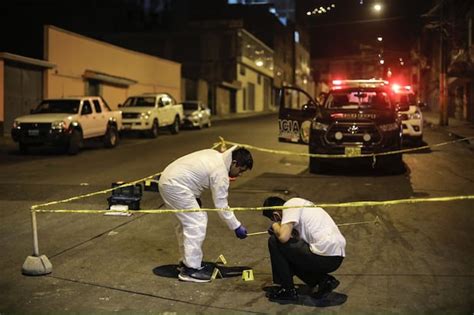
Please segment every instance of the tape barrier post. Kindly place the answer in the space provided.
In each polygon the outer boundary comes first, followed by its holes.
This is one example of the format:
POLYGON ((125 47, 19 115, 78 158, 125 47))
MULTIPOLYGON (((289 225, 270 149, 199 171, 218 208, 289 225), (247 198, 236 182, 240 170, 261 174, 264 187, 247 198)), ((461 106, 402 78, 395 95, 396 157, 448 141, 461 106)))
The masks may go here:
POLYGON ((37 228, 36 212, 33 209, 31 212, 32 219, 33 239, 33 255, 27 257, 22 267, 22 274, 32 276, 46 275, 52 272, 52 265, 47 256, 43 255, 39 255, 38 237, 37 228))

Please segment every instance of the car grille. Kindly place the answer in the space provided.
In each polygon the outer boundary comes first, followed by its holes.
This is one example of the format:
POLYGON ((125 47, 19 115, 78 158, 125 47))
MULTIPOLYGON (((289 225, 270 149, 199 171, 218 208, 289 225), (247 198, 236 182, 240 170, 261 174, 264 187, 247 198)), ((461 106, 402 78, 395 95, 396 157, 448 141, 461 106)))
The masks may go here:
POLYGON ((41 131, 49 131, 51 128, 51 123, 21 123, 21 128, 24 129, 28 130, 29 129, 37 129, 41 131))
POLYGON ((345 143, 373 145, 379 143, 381 140, 381 135, 375 125, 371 123, 364 124, 344 123, 332 124, 326 134, 326 140, 330 143, 334 143, 341 144, 345 143), (336 139, 336 135, 339 131, 342 135, 342 139, 336 139), (371 138, 367 140, 367 135, 371 138), (364 141, 364 136, 366 136, 366 138, 364 141))
POLYGON ((140 113, 122 113, 122 118, 127 119, 135 119, 140 117, 140 113))
POLYGON ((21 129, 20 133, 22 137, 29 138, 39 139, 42 138, 47 137, 51 130, 51 123, 21 123, 21 129))

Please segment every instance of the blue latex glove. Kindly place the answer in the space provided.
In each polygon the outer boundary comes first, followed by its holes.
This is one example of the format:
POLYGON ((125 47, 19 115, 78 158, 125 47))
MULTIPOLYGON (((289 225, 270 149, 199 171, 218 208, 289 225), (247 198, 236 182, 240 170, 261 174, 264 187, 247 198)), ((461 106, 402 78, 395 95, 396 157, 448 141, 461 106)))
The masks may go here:
POLYGON ((236 237, 238 237, 240 239, 245 239, 247 236, 247 232, 246 228, 242 225, 239 226, 239 227, 234 230, 236 237))

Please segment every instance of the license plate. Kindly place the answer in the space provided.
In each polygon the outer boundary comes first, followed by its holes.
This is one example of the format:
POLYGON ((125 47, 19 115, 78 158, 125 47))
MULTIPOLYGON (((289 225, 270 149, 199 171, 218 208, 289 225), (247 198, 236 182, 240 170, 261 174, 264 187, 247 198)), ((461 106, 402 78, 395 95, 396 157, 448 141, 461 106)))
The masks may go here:
POLYGON ((360 156, 361 154, 361 148, 359 147, 345 147, 345 155, 350 156, 360 156))
POLYGON ((28 130, 28 135, 31 136, 39 136, 39 130, 37 129, 30 129, 32 130, 28 130))
POLYGON ((123 124, 123 129, 128 129, 126 130, 131 129, 131 124, 123 124))

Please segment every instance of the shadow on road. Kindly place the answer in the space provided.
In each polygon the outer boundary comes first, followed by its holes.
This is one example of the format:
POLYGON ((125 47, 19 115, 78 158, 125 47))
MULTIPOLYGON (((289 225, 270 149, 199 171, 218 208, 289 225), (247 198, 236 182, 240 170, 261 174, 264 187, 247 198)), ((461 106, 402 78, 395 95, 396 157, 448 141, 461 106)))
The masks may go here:
MULTIPOLYGON (((237 277, 241 277, 244 270, 248 270, 253 268, 246 266, 225 266, 211 262, 204 262, 202 263, 212 271, 216 266, 218 268, 223 278, 237 277)), ((171 278, 178 278, 179 269, 178 271, 179 266, 176 264, 167 265, 159 266, 153 269, 153 273, 158 276, 162 277, 171 278)))
MULTIPOLYGON (((344 304, 347 300, 348 296, 345 294, 334 292, 329 293, 326 297, 318 299, 311 296, 312 288, 305 285, 300 285, 302 286, 297 286, 299 296, 297 301, 283 301, 273 302, 279 304, 286 305, 290 304, 299 305, 319 307, 325 307, 336 306, 344 304)), ((275 289, 275 287, 269 286, 262 289, 265 291, 266 296, 275 289)))

